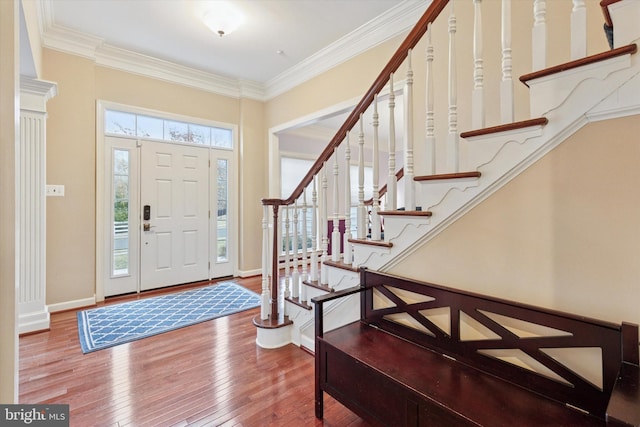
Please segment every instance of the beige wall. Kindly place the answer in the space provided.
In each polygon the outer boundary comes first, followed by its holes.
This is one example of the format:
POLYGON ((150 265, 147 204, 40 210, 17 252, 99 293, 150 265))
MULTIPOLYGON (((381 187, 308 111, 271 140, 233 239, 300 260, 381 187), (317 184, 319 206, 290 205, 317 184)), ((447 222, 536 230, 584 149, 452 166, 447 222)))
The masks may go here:
POLYGON ((640 194, 636 188, 640 178, 640 139, 640 119, 632 117, 589 124, 553 151, 402 262, 391 269, 393 273, 435 283, 616 322, 625 321, 640 323, 640 265, 638 258, 640 251, 640 194))
POLYGON ((19 142, 19 119, 18 84, 19 80, 18 41, 18 3, 11 1, 0 1, 0 158, 0 403, 10 404, 18 402, 18 348, 16 291, 17 283, 16 261, 20 255, 16 252, 16 168, 15 161, 16 147, 19 142))
POLYGON ((107 68, 97 66, 90 60, 47 49, 43 49, 44 79, 58 82, 58 95, 48 103, 47 156, 47 184, 65 184, 65 197, 47 198, 47 304, 53 304, 92 298, 95 292, 96 154, 96 100, 103 100, 192 117, 239 125, 241 162, 239 167, 242 188, 250 189, 241 193, 239 233, 242 237, 239 247, 239 270, 256 270, 260 268, 260 246, 255 245, 253 235, 260 226, 261 212, 255 207, 266 193, 265 150, 263 122, 263 106, 261 102, 244 101, 107 68))

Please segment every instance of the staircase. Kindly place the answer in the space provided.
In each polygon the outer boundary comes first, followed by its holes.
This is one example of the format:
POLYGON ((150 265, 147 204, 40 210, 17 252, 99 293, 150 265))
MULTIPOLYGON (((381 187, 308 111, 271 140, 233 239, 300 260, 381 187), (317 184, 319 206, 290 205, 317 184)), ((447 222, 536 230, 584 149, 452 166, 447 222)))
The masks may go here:
MULTIPOLYGON (((429 7, 290 197, 286 199, 264 199, 262 308, 255 320, 258 346, 272 348, 292 343, 314 350, 314 318, 310 301, 314 296, 358 285, 358 269, 362 266, 382 272, 391 269, 592 120, 602 120, 626 115, 640 107, 640 64, 636 51, 640 36, 640 2, 636 0, 575 0, 571 2, 532 1, 532 9, 523 14, 522 1, 512 10, 511 0, 493 1, 431 0, 429 7), (547 60, 555 55, 549 34, 561 34, 563 28, 571 50, 561 64, 548 67, 547 60), (379 147, 379 109, 389 108, 387 152, 379 147), (365 144, 371 156, 373 182, 369 204, 364 197, 365 144), (612 29, 613 43, 608 50, 603 28, 587 28, 587 16, 604 15, 605 29, 612 29), (520 30, 532 20, 534 24, 525 46, 513 42, 512 27, 520 30), (596 30, 601 34, 605 49, 590 54, 585 40, 596 30), (528 92, 521 98, 512 77, 513 69, 534 69, 518 78, 528 92), (400 114, 403 118, 402 155, 397 157, 395 123, 400 114), (498 57, 484 56, 483 45, 491 38, 500 45, 498 57), (488 19, 502 28, 483 33, 487 13, 497 14, 488 19), (349 171, 357 158, 358 179, 353 184, 349 171), (386 156, 385 178, 380 178, 380 156, 386 156), (356 215, 352 222, 352 204, 357 195, 356 215), (551 22, 560 23, 562 29, 551 28, 551 22), (476 130, 461 132, 462 126, 476 130), (562 3, 566 10, 553 9, 562 3), (395 106, 400 96, 403 106, 395 106), (486 127, 492 120, 499 124, 486 127)), ((348 299, 325 309, 325 330, 360 318, 357 299, 348 299)))

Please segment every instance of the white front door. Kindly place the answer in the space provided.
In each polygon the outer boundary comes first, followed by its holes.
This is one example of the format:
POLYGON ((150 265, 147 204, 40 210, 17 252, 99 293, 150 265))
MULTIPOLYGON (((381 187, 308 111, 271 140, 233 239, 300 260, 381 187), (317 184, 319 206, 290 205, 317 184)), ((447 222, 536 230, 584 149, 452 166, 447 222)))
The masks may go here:
POLYGON ((140 289, 144 290, 209 279, 209 149, 204 147, 147 141, 143 141, 141 149, 141 175, 140 206, 142 213, 142 228, 140 242, 140 289))

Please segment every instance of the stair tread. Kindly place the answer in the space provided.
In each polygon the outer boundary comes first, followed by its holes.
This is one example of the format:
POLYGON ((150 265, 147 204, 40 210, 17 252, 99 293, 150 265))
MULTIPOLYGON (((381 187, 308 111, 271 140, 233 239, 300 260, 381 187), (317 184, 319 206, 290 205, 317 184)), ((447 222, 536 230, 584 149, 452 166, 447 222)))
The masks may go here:
POLYGON ((471 171, 469 172, 450 173, 444 174, 438 174, 432 175, 418 176, 414 177, 414 181, 426 181, 445 180, 467 178, 478 178, 481 176, 481 172, 477 171, 471 171))
POLYGON ((433 212, 429 211, 422 211, 414 210, 410 211, 396 210, 392 210, 390 211, 380 211, 379 210, 378 215, 397 216, 412 216, 431 217, 433 212))
POLYGON ((359 272, 359 268, 355 267, 354 267, 350 264, 346 264, 342 259, 339 261, 332 261, 330 260, 324 261, 324 264, 330 266, 347 270, 355 272, 359 272))
POLYGON ((328 292, 334 292, 334 289, 327 285, 323 285, 317 280, 314 281, 308 280, 302 282, 303 284, 328 292))
POLYGON ((381 247, 386 247, 390 248, 394 245, 390 242, 387 242, 383 241, 367 239, 353 239, 354 238, 347 240, 351 243, 362 244, 381 247))
POLYGON ((637 44, 630 44, 597 54, 589 56, 551 67, 541 70, 526 74, 520 77, 521 82, 528 86, 528 81, 551 75, 586 65, 595 63, 616 57, 629 54, 633 54, 637 52, 637 44))
POLYGON ((301 302, 300 297, 288 297, 284 299, 304 309, 308 310, 312 310, 312 307, 306 302, 308 301, 302 301, 301 302))
POLYGON ((471 131, 463 132, 460 135, 461 138, 467 138, 491 134, 525 128, 527 127, 542 126, 546 125, 548 123, 548 119, 544 117, 539 118, 531 119, 512 123, 479 129, 471 131))

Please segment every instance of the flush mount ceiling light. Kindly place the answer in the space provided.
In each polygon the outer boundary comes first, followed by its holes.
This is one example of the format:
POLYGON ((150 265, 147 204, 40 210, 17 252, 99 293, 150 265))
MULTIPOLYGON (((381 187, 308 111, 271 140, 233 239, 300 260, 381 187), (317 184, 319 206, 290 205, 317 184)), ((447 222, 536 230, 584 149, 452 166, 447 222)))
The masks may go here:
POLYGON ((202 16, 202 20, 209 29, 221 37, 229 34, 237 29, 244 21, 244 16, 238 8, 234 7, 231 3, 223 1, 210 2, 202 16))

